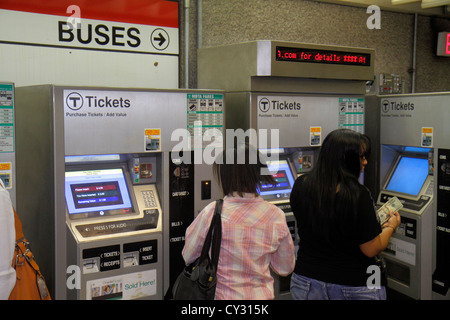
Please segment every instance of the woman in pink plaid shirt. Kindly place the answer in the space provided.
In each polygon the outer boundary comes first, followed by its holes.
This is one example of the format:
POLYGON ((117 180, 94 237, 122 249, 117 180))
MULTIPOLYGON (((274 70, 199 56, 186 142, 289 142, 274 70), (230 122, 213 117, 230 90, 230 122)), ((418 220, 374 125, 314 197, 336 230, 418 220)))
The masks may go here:
MULTIPOLYGON (((224 164, 215 163, 213 169, 225 196, 221 215, 222 225, 222 236, 217 275, 216 300, 233 299, 245 300, 256 299, 274 299, 273 279, 270 273, 270 269, 282 276, 287 276, 293 271, 295 264, 294 246, 283 211, 274 205, 263 200, 258 194, 258 189, 262 183, 275 183, 271 175, 261 175, 261 169, 266 167, 260 163, 260 156, 253 157, 256 150, 246 144, 232 149, 228 149, 223 153, 224 164), (245 161, 238 161, 243 154, 245 155, 245 161)), ((200 254, 215 208, 215 200, 205 207, 186 230, 185 245, 182 253, 186 264, 192 263, 200 254)))

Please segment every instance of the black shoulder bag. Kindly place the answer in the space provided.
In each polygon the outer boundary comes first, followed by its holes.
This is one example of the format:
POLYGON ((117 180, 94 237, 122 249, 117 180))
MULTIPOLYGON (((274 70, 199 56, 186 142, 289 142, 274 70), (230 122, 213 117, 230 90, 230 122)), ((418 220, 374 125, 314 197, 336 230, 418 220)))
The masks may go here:
POLYGON ((216 205, 215 210, 208 233, 207 233, 200 257, 196 259, 193 263, 185 267, 176 280, 173 287, 173 296, 175 300, 214 300, 217 281, 217 268, 219 257, 222 232, 221 223, 221 212, 223 203, 222 199, 216 201, 216 205), (211 259, 208 253, 211 246, 211 259))

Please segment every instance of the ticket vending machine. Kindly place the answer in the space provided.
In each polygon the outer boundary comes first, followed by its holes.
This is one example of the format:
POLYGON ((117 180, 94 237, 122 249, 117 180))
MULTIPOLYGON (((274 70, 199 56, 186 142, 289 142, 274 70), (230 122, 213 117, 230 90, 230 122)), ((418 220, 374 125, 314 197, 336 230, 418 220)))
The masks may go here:
POLYGON ((376 97, 369 107, 369 113, 377 113, 380 120, 379 133, 380 155, 378 164, 380 189, 376 204, 381 205, 394 196, 398 197, 403 204, 403 208, 399 212, 401 216, 401 224, 392 236, 388 247, 383 254, 386 261, 389 287, 413 299, 449 299, 448 290, 449 286, 448 221, 448 175, 445 165, 448 153, 450 132, 443 119, 449 112, 450 93, 438 93, 434 94, 414 94, 376 97))
POLYGON ((222 92, 209 90, 169 90, 73 87, 45 85, 17 88, 17 128, 18 210, 37 259, 54 299, 162 299, 174 279, 172 275, 178 273, 184 264, 181 255, 185 230, 199 210, 211 201, 221 196, 219 188, 214 182, 210 164, 191 162, 196 151, 203 152, 202 127, 194 126, 195 121, 202 121, 205 127, 212 127, 223 133, 224 96, 222 92), (200 145, 195 145, 196 134, 200 134, 200 145))
MULTIPOLYGON (((269 166, 281 170, 273 173, 278 185, 274 189, 261 189, 261 195, 281 208, 286 214, 286 219, 296 244, 299 240, 296 234, 295 219, 291 211, 289 198, 293 182, 297 176, 311 170, 315 163, 322 141, 329 132, 339 128, 347 128, 364 133, 365 121, 365 93, 366 81, 374 79, 374 49, 341 47, 266 40, 199 49, 198 55, 198 85, 203 88, 217 88, 225 90, 227 102, 226 127, 233 130, 255 131, 258 148, 264 153, 269 166)), ((280 277, 275 275, 275 295, 277 299, 290 299, 290 277, 280 277)))
POLYGON ((10 197, 14 207, 16 203, 16 181, 15 170, 16 172, 15 163, 15 127, 14 114, 15 108, 14 87, 14 83, 0 81, 0 178, 10 194, 10 197))

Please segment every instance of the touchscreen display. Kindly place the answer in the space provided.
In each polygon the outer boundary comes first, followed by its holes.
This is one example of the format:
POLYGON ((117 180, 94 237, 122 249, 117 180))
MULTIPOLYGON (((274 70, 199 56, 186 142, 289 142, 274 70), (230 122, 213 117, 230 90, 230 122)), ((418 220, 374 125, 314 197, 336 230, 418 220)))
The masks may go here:
POLYGON ((124 174, 122 167, 113 169, 101 169, 74 171, 69 171, 65 173, 65 196, 69 215, 83 214, 85 216, 98 216, 119 214, 132 213, 133 209, 124 174))
POLYGON ((276 185, 267 185, 263 184, 259 193, 263 197, 268 199, 273 198, 289 198, 291 190, 295 180, 287 160, 280 160, 276 161, 267 161, 267 164, 269 171, 274 172, 272 175, 276 181, 276 185))
POLYGON ((386 188, 387 190, 399 192, 416 196, 420 191, 428 175, 428 159, 411 157, 406 156, 402 156, 396 167, 386 188))

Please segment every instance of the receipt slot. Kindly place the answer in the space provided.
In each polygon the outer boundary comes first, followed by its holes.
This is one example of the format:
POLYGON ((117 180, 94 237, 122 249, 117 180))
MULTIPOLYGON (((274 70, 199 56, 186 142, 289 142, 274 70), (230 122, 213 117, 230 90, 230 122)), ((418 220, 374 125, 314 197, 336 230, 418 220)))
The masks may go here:
POLYGON ((388 247, 383 253, 387 265, 388 287, 413 299, 449 299, 449 271, 448 234, 448 204, 450 185, 446 168, 450 132, 442 117, 449 112, 448 102, 450 98, 450 93, 436 93, 432 94, 414 94, 371 97, 368 109, 372 119, 379 119, 379 131, 373 131, 373 140, 379 142, 379 157, 372 160, 380 162, 376 165, 379 179, 377 205, 381 206, 394 195, 403 203, 403 207, 399 212, 401 216, 401 223, 391 238, 388 247))
POLYGON ((224 98, 222 92, 210 90, 172 90, 74 87, 44 85, 17 88, 17 135, 16 143, 18 207, 27 237, 33 245, 33 251, 49 286, 53 298, 89 300, 114 299, 163 299, 176 275, 183 266, 181 251, 184 244, 184 233, 197 212, 212 200, 220 197, 219 187, 213 182, 209 191, 201 193, 202 181, 214 181, 210 164, 205 162, 193 163, 195 150, 202 152, 205 146, 211 147, 211 142, 201 140, 206 127, 223 132, 224 98))
MULTIPOLYGON (((290 207, 289 197, 293 183, 298 176, 312 169, 318 156, 320 147, 327 134, 338 128, 347 128, 363 133, 365 129, 365 82, 374 78, 374 50, 363 48, 349 48, 267 40, 242 43, 216 47, 201 48, 198 53, 198 84, 202 87, 213 87, 225 90, 227 102, 226 125, 227 129, 242 130, 250 134, 252 129, 258 138, 256 142, 261 152, 265 154, 269 166, 281 170, 273 173, 277 184, 274 188, 264 187, 261 191, 262 197, 278 206, 285 212, 287 223, 296 245, 301 241, 296 233, 296 222, 290 207)), ((290 299, 290 277, 281 277, 275 275, 274 290, 276 299, 290 299)))

